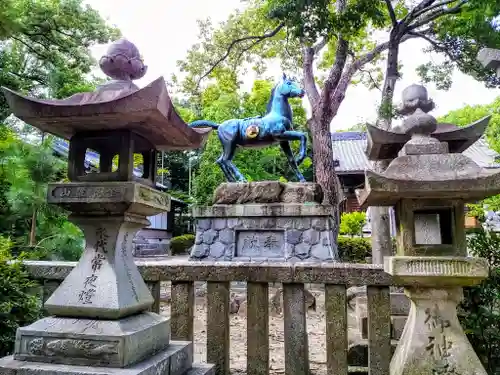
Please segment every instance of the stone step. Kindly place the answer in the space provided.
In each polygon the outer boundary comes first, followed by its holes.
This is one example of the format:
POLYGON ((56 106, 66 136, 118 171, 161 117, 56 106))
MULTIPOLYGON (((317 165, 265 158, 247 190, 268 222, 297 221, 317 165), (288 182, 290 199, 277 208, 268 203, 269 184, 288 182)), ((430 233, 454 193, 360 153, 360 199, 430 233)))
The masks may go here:
POLYGON ((185 373, 185 375, 215 375, 215 365, 205 364, 194 364, 192 368, 185 373))

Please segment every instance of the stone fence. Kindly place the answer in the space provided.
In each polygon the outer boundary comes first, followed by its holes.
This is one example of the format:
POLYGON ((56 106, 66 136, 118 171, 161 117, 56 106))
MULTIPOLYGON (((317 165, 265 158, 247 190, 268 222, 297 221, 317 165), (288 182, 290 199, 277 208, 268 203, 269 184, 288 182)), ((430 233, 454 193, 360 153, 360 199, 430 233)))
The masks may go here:
MULTIPOLYGON (((193 341, 193 328, 195 293, 195 282, 207 282, 207 362, 217 364, 217 374, 229 375, 230 283, 237 281, 247 282, 247 375, 263 375, 269 373, 269 306, 268 289, 270 283, 283 283, 283 305, 285 360, 285 375, 303 375, 309 373, 309 351, 307 335, 304 284, 323 284, 325 292, 326 347, 328 374, 346 375, 356 369, 348 367, 348 339, 347 288, 351 286, 367 285, 368 325, 368 366, 360 371, 374 375, 388 375, 391 357, 390 296, 389 287, 394 284, 391 276, 383 271, 382 266, 359 264, 329 263, 308 264, 304 263, 284 263, 198 262, 163 260, 137 260, 136 264, 152 292, 155 299, 152 311, 160 312, 160 282, 171 281, 171 340, 193 341)), ((44 286, 44 302, 76 264, 71 262, 54 262, 30 261, 25 263, 30 275, 44 286)))

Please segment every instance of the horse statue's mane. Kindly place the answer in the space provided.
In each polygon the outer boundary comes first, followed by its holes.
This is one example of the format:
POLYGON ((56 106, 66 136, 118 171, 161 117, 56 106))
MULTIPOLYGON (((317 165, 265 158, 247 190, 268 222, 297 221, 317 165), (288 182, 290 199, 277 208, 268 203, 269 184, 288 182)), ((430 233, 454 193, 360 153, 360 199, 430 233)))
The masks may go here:
MULTIPOLYGON (((270 99, 269 100, 267 104, 266 110, 266 114, 270 113, 272 108, 272 104, 277 86, 281 83, 279 83, 275 85, 271 91, 270 99)), ((284 108, 284 112, 283 115, 289 119, 292 120, 292 109, 288 101, 289 100, 286 100, 286 104, 284 108)))

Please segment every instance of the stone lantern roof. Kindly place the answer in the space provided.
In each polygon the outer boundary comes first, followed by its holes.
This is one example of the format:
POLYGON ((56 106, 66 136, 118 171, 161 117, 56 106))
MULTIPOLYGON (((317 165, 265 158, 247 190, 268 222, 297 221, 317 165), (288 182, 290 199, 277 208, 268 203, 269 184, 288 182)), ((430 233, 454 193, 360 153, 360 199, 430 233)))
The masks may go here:
POLYGON ((357 191, 358 199, 362 207, 371 206, 392 206, 402 199, 454 199, 466 202, 479 200, 500 193, 500 171, 482 168, 471 159, 461 153, 478 140, 484 132, 491 117, 485 117, 466 127, 460 128, 451 124, 438 124, 435 118, 427 113, 433 108, 433 102, 427 98, 427 92, 423 86, 414 85, 407 88, 403 94, 404 103, 400 113, 409 115, 398 128, 388 131, 369 125, 367 131, 368 136, 367 155, 370 160, 394 159, 383 173, 367 170, 365 188, 357 191), (404 98, 414 95, 412 99, 404 98))
POLYGON ((143 62, 135 45, 123 38, 113 43, 100 61, 101 70, 111 79, 92 92, 78 93, 68 98, 57 100, 46 100, 27 97, 2 86, 2 90, 14 115, 27 123, 44 131, 68 140, 74 135, 81 132, 126 130, 138 133, 159 151, 195 149, 202 145, 211 129, 204 128, 194 129, 189 127, 176 112, 169 96, 163 76, 141 89, 132 82, 144 76, 147 69, 143 62))

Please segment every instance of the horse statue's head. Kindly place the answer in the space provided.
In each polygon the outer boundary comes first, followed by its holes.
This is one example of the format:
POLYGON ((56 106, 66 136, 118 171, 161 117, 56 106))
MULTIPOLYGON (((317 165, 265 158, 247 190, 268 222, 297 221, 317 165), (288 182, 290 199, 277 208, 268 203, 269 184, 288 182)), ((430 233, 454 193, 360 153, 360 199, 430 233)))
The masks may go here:
POLYGON ((283 73, 283 77, 276 87, 275 92, 280 94, 287 98, 301 97, 302 98, 305 94, 305 92, 299 84, 293 80, 287 77, 285 73, 283 73))

